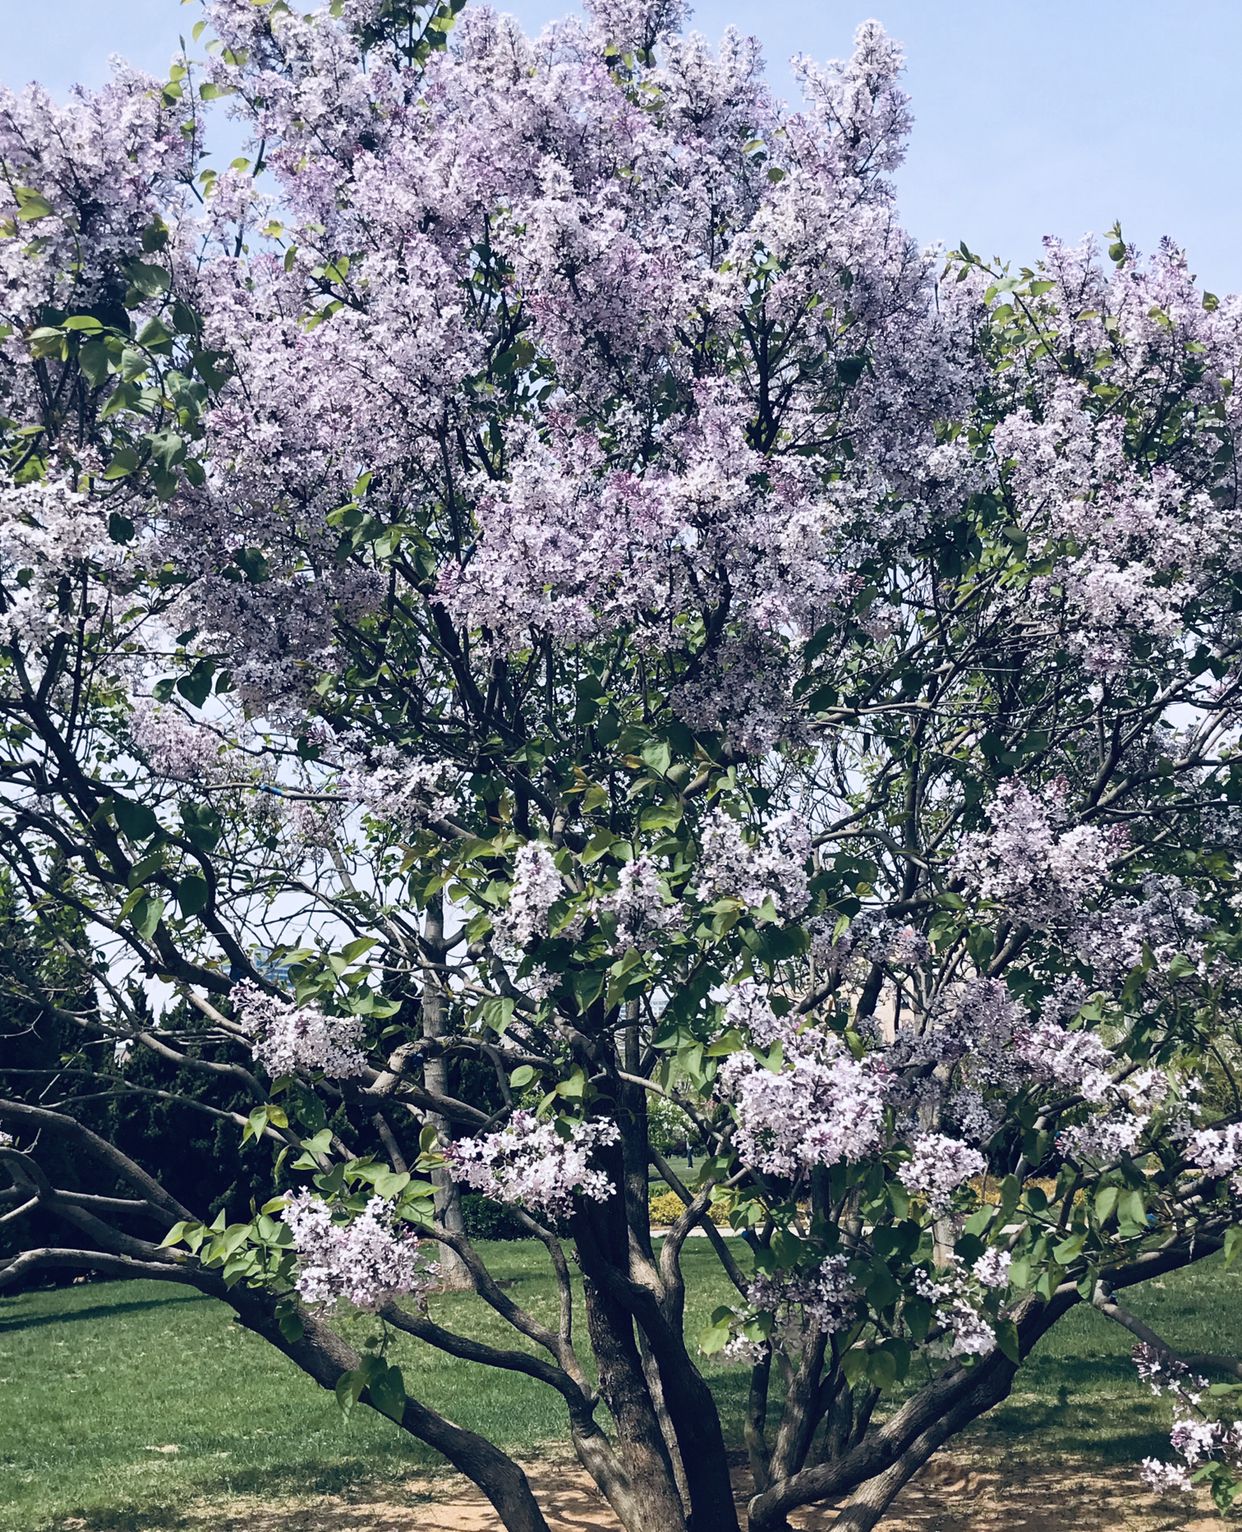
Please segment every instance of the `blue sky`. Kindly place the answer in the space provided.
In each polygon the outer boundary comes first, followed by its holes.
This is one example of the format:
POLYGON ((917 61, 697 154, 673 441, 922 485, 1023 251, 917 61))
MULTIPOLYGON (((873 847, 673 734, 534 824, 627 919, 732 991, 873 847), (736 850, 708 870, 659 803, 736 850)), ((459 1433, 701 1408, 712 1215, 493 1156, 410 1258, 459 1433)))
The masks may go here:
MULTIPOLYGON (((730 23, 760 36, 779 90, 792 93, 787 58, 800 50, 824 59, 843 54, 858 20, 874 14, 906 45, 916 124, 909 160, 899 179, 904 222, 922 240, 965 241, 977 252, 1026 262, 1036 256, 1044 232, 1075 238, 1121 219, 1126 235, 1146 249, 1167 232, 1183 243, 1204 283, 1217 293, 1242 289, 1242 132, 1239 128, 1239 75, 1242 70, 1242 0, 914 0, 700 0, 692 23, 713 38, 730 23)), ((198 7, 165 0, 2 0, 6 32, 0 79, 13 86, 37 77, 59 92, 76 80, 98 82, 113 51, 157 71, 198 16, 198 7)), ((568 0, 517 0, 502 6, 533 29, 571 6, 568 0)))

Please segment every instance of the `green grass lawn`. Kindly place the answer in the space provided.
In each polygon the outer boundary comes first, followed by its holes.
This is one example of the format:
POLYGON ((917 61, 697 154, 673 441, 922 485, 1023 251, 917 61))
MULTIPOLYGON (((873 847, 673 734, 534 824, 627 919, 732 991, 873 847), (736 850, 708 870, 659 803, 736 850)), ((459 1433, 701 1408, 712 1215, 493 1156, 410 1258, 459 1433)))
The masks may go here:
MULTIPOLYGON (((168 1284, 138 1281, 85 1285, 0 1299, 0 1532, 46 1532, 75 1515, 93 1529, 131 1529, 166 1524, 171 1509, 198 1500, 256 1493, 271 1498, 365 1486, 378 1495, 433 1463, 434 1457, 368 1410, 343 1423, 333 1400, 264 1343, 236 1326, 223 1305, 168 1284)), ((1136 1383, 1127 1334, 1089 1310, 1078 1310, 1057 1327, 1027 1363, 1014 1396, 975 1429, 974 1442, 1126 1462, 1162 1448, 1162 1408, 1136 1383)), ((395 1349, 412 1392, 464 1424, 520 1451, 563 1437, 559 1398, 533 1381, 474 1367, 399 1337, 395 1349)), ((1135 1291, 1131 1306, 1169 1339, 1190 1350, 1238 1350, 1242 1345, 1239 1274, 1213 1261, 1135 1291)), ((485 1249, 490 1265, 517 1301, 549 1315, 553 1301, 540 1246, 500 1243, 485 1249)), ((689 1249, 692 1335, 726 1292, 705 1241, 689 1249)), ((512 1344, 511 1331, 470 1296, 445 1296, 432 1300, 436 1318, 512 1344)), ((742 1371, 709 1360, 704 1364, 735 1440, 746 1382, 742 1371)), ((360 1318, 349 1327, 362 1340, 372 1324, 360 1318)))

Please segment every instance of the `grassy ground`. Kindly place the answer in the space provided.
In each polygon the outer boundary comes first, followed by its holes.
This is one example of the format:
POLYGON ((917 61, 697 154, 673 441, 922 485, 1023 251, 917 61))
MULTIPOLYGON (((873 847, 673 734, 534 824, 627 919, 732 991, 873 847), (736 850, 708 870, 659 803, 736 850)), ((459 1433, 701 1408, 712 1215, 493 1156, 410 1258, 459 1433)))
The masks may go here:
MULTIPOLYGON (((363 1410, 345 1425, 333 1401, 264 1343, 236 1327, 222 1305, 170 1285, 139 1281, 89 1285, 0 1299, 0 1532, 42 1532, 66 1524, 119 1531, 165 1524, 172 1509, 195 1500, 245 1494, 327 1493, 364 1485, 380 1495, 433 1460, 389 1423, 363 1410)), ((974 1440, 1010 1453, 1032 1451, 1132 1462, 1161 1448, 1161 1410, 1135 1381, 1127 1334, 1087 1309, 1063 1321, 1031 1358, 1011 1399, 976 1428, 974 1440)), ((459 1421, 521 1451, 562 1438, 562 1419, 555 1395, 532 1381, 480 1369, 398 1339, 396 1351, 412 1391, 459 1421)), ((1242 1346, 1242 1292, 1238 1276, 1214 1261, 1135 1291, 1133 1308, 1187 1350, 1223 1350, 1242 1346)), ((549 1314, 552 1300, 539 1246, 502 1243, 487 1250, 492 1267, 516 1300, 549 1314)), ((725 1292, 707 1247, 695 1242, 688 1252, 692 1305, 687 1325, 693 1334, 725 1292)), ((468 1322, 473 1333, 502 1338, 503 1324, 469 1296, 434 1299, 433 1313, 446 1324, 468 1322)), ((741 1371, 706 1362, 731 1435, 736 1435, 745 1384, 741 1371)), ((364 1339, 370 1324, 358 1321, 355 1338, 364 1339)))

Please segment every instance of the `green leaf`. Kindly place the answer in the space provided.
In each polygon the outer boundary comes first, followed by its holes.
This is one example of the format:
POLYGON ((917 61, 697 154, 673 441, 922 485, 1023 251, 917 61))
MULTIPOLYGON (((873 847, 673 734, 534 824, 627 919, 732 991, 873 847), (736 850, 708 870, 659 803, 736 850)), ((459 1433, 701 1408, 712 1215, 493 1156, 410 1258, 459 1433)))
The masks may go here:
POLYGON ((368 1385, 368 1397, 371 1404, 395 1422, 400 1423, 403 1417, 406 1395, 401 1369, 397 1366, 388 1366, 376 1373, 368 1385))
POLYGON ((619 838, 606 828, 600 828, 593 835, 581 854, 581 862, 585 865, 589 865, 600 859, 619 838))
POLYGON ((842 1370, 847 1383, 852 1387, 868 1376, 870 1361, 870 1354, 863 1348, 857 1347, 847 1351, 842 1361, 842 1370))
POLYGON ((1130 1190, 1122 1196, 1119 1203, 1119 1220, 1121 1232, 1126 1235, 1132 1235, 1139 1232, 1145 1232, 1147 1228, 1147 1216, 1144 1200, 1140 1190, 1130 1190))
POLYGON ((99 387, 107 380, 110 370, 110 359, 107 346, 101 342, 92 340, 81 343, 78 353, 78 363, 82 372, 93 387, 99 387))
POLYGON ((1016 1326, 1012 1319, 1004 1318, 996 1320, 995 1331, 998 1348, 1005 1357, 1016 1365, 1021 1363, 1022 1358, 1020 1340, 1016 1326))
POLYGON ((730 1338, 730 1328, 728 1323, 724 1322, 710 1327, 701 1333, 698 1340, 699 1349, 706 1355, 712 1355, 720 1353, 728 1343, 730 1338))
POLYGON ((344 1372, 338 1379, 334 1391, 338 1406, 347 1420, 366 1386, 365 1372, 361 1369, 344 1372))
POLYGON ((139 345, 156 352, 166 354, 170 351, 172 338, 169 331, 158 318, 152 318, 144 326, 136 338, 139 345))
POLYGON ((1106 1224, 1116 1211, 1120 1196, 1120 1189, 1114 1185, 1107 1185, 1098 1189, 1094 1199, 1094 1209, 1097 1222, 1102 1225, 1106 1224))
POLYGON ((283 1337, 291 1343, 295 1343, 302 1338, 305 1328, 302 1318, 296 1309, 288 1308, 281 1310, 278 1315, 278 1326, 283 1337))
POLYGON ((14 189, 18 205, 17 219, 22 222, 32 222, 53 215, 54 209, 41 194, 30 188, 19 186, 14 189))
POLYGON ((929 1331, 933 1314, 931 1304, 922 1298, 909 1298, 903 1304, 902 1315, 912 1339, 919 1343, 925 1339, 929 1331))
POLYGON ((896 1301, 901 1291, 886 1263, 876 1260, 872 1265, 870 1273, 865 1284, 865 1290, 868 1301, 877 1309, 884 1309, 896 1301))
POLYGON ((212 661, 200 660, 189 673, 177 680, 176 691, 194 707, 201 707, 210 693, 214 668, 212 661))
POLYGON ((1080 1255, 1085 1244, 1085 1236, 1081 1234, 1075 1234, 1068 1237, 1055 1246, 1052 1253, 1058 1264, 1063 1267, 1067 1267, 1080 1255))
POLYGON ((510 1076, 510 1085, 515 1089, 522 1089, 531 1083, 536 1077, 536 1070, 530 1065, 521 1065, 514 1069, 510 1076))
POLYGON ((148 840, 159 831, 159 822, 154 812, 147 805, 127 798, 117 797, 112 802, 112 812, 118 826, 128 838, 136 842, 148 840))
POLYGON ((889 1388, 896 1382, 898 1371, 896 1358, 887 1350, 882 1349, 869 1354, 866 1372, 869 1381, 878 1388, 883 1389, 889 1388))
POLYGON ((169 274, 163 266, 145 262, 137 261, 128 264, 125 269, 125 273, 132 287, 142 296, 148 298, 158 297, 167 292, 169 285, 169 274))
POLYGON ((120 447, 113 455, 102 476, 105 481, 110 481, 129 476, 137 469, 139 460, 136 452, 131 447, 120 447))
POLYGON ((138 933, 143 939, 148 940, 153 936, 163 916, 164 902, 157 897, 144 893, 136 905, 131 918, 134 926, 138 933))

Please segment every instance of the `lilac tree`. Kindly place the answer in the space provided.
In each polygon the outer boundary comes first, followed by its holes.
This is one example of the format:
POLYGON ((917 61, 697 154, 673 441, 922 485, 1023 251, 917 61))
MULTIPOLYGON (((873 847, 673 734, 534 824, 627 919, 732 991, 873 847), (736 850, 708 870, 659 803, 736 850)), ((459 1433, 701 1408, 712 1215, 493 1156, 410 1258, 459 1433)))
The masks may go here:
POLYGON ((737 1529, 720 1417, 698 1359, 723 1350, 749 1369, 750 1532, 777 1532, 799 1506, 840 1501, 836 1526, 869 1529, 938 1447, 1005 1396, 1032 1345, 1078 1303, 1093 1303, 1143 1341, 1145 1375, 1178 1398, 1177 1463, 1150 1466, 1161 1484, 1206 1477, 1227 1507, 1242 1457, 1229 1358, 1184 1357, 1121 1305, 1125 1288, 1232 1246, 1242 1181, 1235 865, 1242 838, 1242 546, 1234 533, 1242 305, 1198 290, 1179 249, 1048 245, 1034 268, 991 268, 968 251, 920 253, 898 224, 889 181, 910 126, 897 47, 870 22, 843 63, 800 62, 801 105, 773 100, 752 41, 683 35, 674 0, 602 0, 534 40, 484 7, 335 0, 308 16, 281 0, 213 0, 197 30, 207 59, 54 105, 38 89, 0 99, 3 487, 0 491, 0 853, 29 903, 68 905, 96 940, 95 994, 59 1008, 82 1045, 37 1080, 0 1070, 9 1224, 40 1207, 68 1231, 0 1267, 0 1286, 45 1266, 148 1274, 211 1292, 342 1400, 383 1410, 473 1478, 510 1532, 547 1532, 524 1474, 505 1452, 422 1404, 381 1347, 360 1357, 332 1324, 347 1303, 455 1358, 530 1376, 563 1398, 568 1440, 628 1532, 737 1529), (125 1048, 143 1047, 235 1086, 242 1110, 197 1101, 272 1155, 272 1198, 243 1221, 208 1223, 80 1119, 83 1101, 126 1091, 125 1048), (546 1323, 496 1282, 458 1215, 461 1186, 501 1199, 546 1254, 560 1318, 546 1323), (686 1334, 684 1245, 701 1228, 735 1294, 703 1334, 686 1334), (507 1347, 441 1325, 434 1293, 451 1275, 512 1328, 507 1347), (688 1121, 705 1157, 686 1181, 652 1142, 653 1102, 688 1121), (218 171, 205 157, 205 111, 245 123, 249 155, 218 171), (58 1188, 39 1163, 46 1144, 71 1144, 98 1189, 58 1188), (653 1166, 685 1204, 671 1229, 653 1236, 646 1191, 653 1166))

